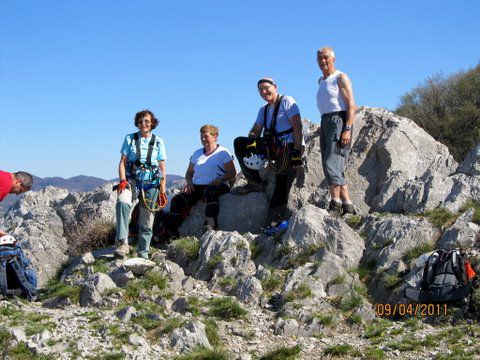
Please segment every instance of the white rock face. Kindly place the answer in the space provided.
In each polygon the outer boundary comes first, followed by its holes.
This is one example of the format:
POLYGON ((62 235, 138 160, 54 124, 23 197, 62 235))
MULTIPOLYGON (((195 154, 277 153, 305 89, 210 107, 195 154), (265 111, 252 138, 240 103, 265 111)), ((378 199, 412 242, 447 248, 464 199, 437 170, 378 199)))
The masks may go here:
POLYGON ((198 321, 194 321, 189 323, 182 328, 176 329, 172 332, 171 339, 171 346, 175 349, 183 353, 196 347, 201 346, 208 348, 212 348, 208 340, 206 335, 205 326, 202 322, 198 321))

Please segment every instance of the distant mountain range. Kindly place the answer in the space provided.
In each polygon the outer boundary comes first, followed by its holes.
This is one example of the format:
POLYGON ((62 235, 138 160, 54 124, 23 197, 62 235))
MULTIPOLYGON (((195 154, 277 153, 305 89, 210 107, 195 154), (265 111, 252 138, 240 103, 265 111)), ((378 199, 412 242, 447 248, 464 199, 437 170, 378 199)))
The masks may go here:
MULTIPOLYGON (((52 186, 69 190, 71 192, 84 192, 92 190, 95 188, 108 182, 118 182, 118 178, 109 180, 107 180, 91 176, 80 175, 66 179, 61 177, 51 177, 41 178, 33 175, 33 190, 39 190, 48 186, 52 186)), ((13 203, 18 199, 19 195, 9 194, 0 204, 0 216, 2 216, 13 203)), ((173 185, 175 181, 184 178, 181 176, 170 174, 167 175, 167 188, 173 185)))

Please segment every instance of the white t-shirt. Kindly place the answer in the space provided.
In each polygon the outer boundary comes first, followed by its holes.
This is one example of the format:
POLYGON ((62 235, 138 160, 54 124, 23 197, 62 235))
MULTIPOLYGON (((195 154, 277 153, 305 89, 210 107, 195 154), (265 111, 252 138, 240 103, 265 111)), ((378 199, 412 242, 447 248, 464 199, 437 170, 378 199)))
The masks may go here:
POLYGON ((325 79, 320 78, 318 81, 319 87, 317 94, 317 106, 319 110, 322 115, 328 113, 347 110, 347 106, 342 94, 340 93, 339 88, 337 83, 338 76, 343 73, 337 70, 325 79))
POLYGON ((233 161, 233 157, 225 147, 218 145, 216 150, 208 156, 204 154, 204 148, 196 150, 190 159, 190 163, 194 165, 193 184, 198 185, 207 185, 217 178, 225 175, 226 171, 224 165, 229 162, 233 161))

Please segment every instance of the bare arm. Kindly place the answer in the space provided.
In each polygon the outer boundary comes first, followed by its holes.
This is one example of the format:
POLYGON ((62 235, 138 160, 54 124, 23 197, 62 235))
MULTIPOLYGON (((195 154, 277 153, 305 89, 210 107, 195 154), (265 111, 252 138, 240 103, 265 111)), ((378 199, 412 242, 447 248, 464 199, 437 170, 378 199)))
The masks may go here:
POLYGON ((166 165, 164 160, 159 160, 158 163, 159 168, 163 175, 160 186, 160 191, 161 193, 165 193, 166 191, 166 175, 167 177, 166 170, 166 165))
POLYGON ((127 156, 125 155, 121 155, 121 157, 118 168, 118 172, 120 181, 125 180, 126 180, 126 170, 127 156))
POLYGON ((302 123, 301 119, 300 114, 298 114, 288 119, 293 128, 294 144, 294 149, 299 150, 301 150, 302 146, 302 123))
POLYGON ((194 168, 194 164, 191 163, 190 162, 185 175, 185 179, 187 183, 183 191, 189 194, 193 191, 193 182, 194 168))
POLYGON ((248 135, 248 137, 257 138, 260 136, 263 126, 255 123, 251 129, 248 135))
POLYGON ((234 164, 233 160, 224 164, 224 165, 226 172, 224 176, 219 177, 213 181, 212 180, 212 185, 219 185, 225 181, 229 181, 229 182, 235 179, 237 173, 234 164))
MULTIPOLYGON (((352 85, 350 80, 347 75, 342 73, 338 78, 337 84, 347 106, 347 116, 346 125, 351 127, 353 124, 356 110, 356 106, 353 94, 352 85)), ((342 146, 346 145, 351 142, 351 138, 352 136, 351 131, 344 131, 341 136, 341 140, 342 146)))

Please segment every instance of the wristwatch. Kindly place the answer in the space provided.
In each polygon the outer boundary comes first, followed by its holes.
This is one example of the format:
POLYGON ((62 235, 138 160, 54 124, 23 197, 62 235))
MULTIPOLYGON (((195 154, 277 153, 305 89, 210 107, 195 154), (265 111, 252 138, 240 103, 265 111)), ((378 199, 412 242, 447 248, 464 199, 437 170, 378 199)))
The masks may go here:
POLYGON ((345 125, 342 130, 342 132, 347 131, 351 131, 352 129, 352 127, 348 125, 345 125))

